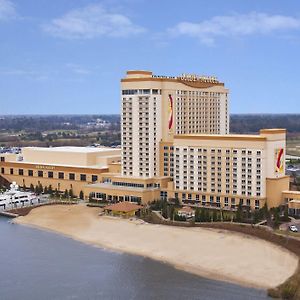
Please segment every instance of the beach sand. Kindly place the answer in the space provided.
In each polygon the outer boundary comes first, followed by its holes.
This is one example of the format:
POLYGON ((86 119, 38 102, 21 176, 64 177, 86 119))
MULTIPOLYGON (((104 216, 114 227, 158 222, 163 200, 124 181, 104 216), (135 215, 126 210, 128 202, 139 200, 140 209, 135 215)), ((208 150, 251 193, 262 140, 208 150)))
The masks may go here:
POLYGON ((296 256, 280 247, 265 241, 248 236, 221 230, 198 228, 186 228, 149 224, 145 223, 140 220, 128 220, 105 216, 99 216, 100 209, 88 207, 84 205, 58 205, 54 206, 45 206, 34 209, 27 216, 15 218, 15 223, 33 226, 57 232, 86 243, 123 252, 140 255, 168 263, 178 268, 204 277, 236 283, 247 286, 259 288, 268 288, 278 286, 294 273, 297 267, 298 261, 296 256))

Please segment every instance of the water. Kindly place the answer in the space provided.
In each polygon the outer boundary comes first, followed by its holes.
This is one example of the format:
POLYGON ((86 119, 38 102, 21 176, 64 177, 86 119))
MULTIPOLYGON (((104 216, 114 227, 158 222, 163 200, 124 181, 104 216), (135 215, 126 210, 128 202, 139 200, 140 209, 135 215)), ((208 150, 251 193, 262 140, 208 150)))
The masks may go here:
POLYGON ((215 300, 220 299, 225 300, 244 299, 268 299, 265 291, 246 288, 231 284, 210 280, 192 275, 175 269, 165 264, 141 257, 108 251, 83 244, 57 234, 10 223, 8 218, 0 217, 0 268, 1 272, 0 285, 0 299, 7 300, 14 299, 31 300, 40 299, 157 299, 200 299, 215 300))

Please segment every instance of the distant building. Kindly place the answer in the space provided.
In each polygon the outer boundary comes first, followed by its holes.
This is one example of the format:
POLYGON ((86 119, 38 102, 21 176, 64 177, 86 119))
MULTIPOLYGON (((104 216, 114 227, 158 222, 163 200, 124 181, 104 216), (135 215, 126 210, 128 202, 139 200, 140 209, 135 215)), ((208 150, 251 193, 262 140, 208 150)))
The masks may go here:
POLYGON ((178 216, 183 217, 185 217, 187 219, 195 217, 195 210, 188 206, 185 206, 183 207, 177 212, 178 216))
POLYGON ((133 203, 127 202, 120 202, 118 203, 106 206, 103 209, 105 213, 109 215, 122 217, 126 218, 133 217, 144 207, 133 203))

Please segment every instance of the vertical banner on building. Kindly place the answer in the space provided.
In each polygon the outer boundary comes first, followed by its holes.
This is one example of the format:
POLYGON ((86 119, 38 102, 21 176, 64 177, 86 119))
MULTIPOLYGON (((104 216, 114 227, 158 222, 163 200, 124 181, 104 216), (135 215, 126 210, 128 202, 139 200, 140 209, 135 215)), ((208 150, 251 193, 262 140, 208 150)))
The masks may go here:
POLYGON ((284 172, 284 149, 282 148, 275 150, 275 173, 278 174, 283 174, 284 172))
POLYGON ((169 94, 169 111, 168 126, 169 132, 172 129, 173 125, 173 100, 171 94, 169 94))

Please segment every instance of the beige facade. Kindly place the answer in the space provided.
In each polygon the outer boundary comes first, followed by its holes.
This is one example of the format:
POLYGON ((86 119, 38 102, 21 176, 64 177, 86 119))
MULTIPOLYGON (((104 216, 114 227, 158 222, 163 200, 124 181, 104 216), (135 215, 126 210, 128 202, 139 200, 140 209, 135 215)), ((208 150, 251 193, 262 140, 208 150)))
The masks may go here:
POLYGON ((70 147, 42 148, 37 147, 33 148, 28 148, 23 148, 21 155, 9 155, 3 154, 0 164, 0 176, 10 182, 15 181, 20 186, 29 188, 31 184, 35 186, 40 184, 44 187, 49 187, 51 184, 52 190, 56 189, 61 192, 72 189, 74 195, 78 196, 82 190, 88 198, 88 196, 85 192, 85 185, 97 182, 102 182, 104 173, 111 172, 120 173, 120 149, 102 148, 70 147))
POLYGON ((287 191, 283 191, 282 196, 283 199, 282 200, 283 202, 288 204, 289 214, 292 215, 300 217, 300 191, 293 191, 285 190, 287 191))
POLYGON ((228 91, 222 83, 213 78, 201 78, 194 76, 157 76, 148 71, 128 71, 125 78, 121 79, 121 102, 122 172, 123 176, 146 177, 152 177, 159 176, 164 173, 160 170, 160 142, 173 142, 174 134, 202 133, 213 134, 227 134, 229 130, 228 103, 228 91))
POLYGON ((106 166, 110 163, 120 162, 121 149, 102 147, 104 148, 82 147, 70 147, 55 147, 51 148, 35 147, 24 147, 21 154, 19 158, 22 161, 26 162, 30 162, 38 164, 58 165, 71 166, 86 167, 88 166, 102 168, 100 167, 106 166))
POLYGON ((136 197, 142 204, 160 198, 170 199, 177 198, 183 203, 197 206, 216 207, 235 209, 239 203, 252 209, 258 209, 263 207, 266 202, 270 208, 283 204, 282 191, 289 189, 289 179, 285 174, 285 147, 286 131, 282 129, 272 130, 261 130, 259 135, 218 135, 194 134, 174 135, 174 142, 160 142, 160 158, 161 177, 146 178, 140 177, 113 175, 108 178, 105 183, 93 185, 88 187, 95 197, 118 201, 126 200, 131 201, 136 201, 136 197))

